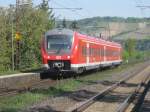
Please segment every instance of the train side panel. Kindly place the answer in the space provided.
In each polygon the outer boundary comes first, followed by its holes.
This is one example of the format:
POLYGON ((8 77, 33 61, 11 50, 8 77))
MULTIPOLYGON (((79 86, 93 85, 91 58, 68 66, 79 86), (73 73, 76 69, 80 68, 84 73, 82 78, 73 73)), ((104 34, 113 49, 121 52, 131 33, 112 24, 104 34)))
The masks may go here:
POLYGON ((75 48, 73 51, 74 52, 72 58, 73 56, 71 63, 72 61, 72 68, 76 70, 77 71, 81 71, 85 70, 94 69, 96 68, 109 66, 118 65, 121 63, 121 57, 120 55, 121 51, 121 47, 114 45, 106 45, 108 44, 102 41, 101 43, 100 41, 96 42, 93 40, 89 41, 87 36, 81 35, 76 34, 75 37, 75 42, 74 42, 76 50, 75 48))

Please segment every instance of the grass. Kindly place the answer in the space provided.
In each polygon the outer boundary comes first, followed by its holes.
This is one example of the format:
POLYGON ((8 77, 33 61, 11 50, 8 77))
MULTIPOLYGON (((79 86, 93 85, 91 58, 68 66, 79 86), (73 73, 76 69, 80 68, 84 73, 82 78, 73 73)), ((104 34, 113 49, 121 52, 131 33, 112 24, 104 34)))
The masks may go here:
POLYGON ((32 72, 36 72, 40 70, 40 68, 30 68, 30 69, 16 70, 12 71, 14 70, 2 71, 0 71, 0 76, 6 75, 10 75, 20 73, 25 73, 32 72))
POLYGON ((105 70, 99 72, 93 73, 84 77, 79 78, 80 80, 89 81, 103 80, 107 78, 112 76, 112 72, 113 74, 116 73, 120 73, 120 72, 129 68, 135 64, 128 65, 124 64, 125 65, 122 65, 116 68, 113 68, 105 70))
POLYGON ((134 65, 132 64, 130 65, 121 65, 120 67, 106 70, 99 72, 95 73, 91 73, 90 75, 83 76, 76 79, 70 79, 65 81, 58 81, 58 83, 53 87, 48 88, 50 89, 40 90, 35 90, 31 92, 20 94, 16 96, 10 97, 8 97, 0 98, 0 112, 16 112, 20 111, 20 110, 25 108, 30 105, 34 104, 42 100, 49 98, 50 96, 54 96, 59 95, 65 92, 70 92, 76 90, 77 88, 90 83, 90 81, 102 80, 106 78, 111 77, 112 72, 114 73, 121 72, 121 71, 126 69, 126 70, 130 67, 134 65))
POLYGON ((19 71, 14 71, 8 70, 10 71, 0 71, 0 76, 5 75, 10 75, 20 73, 19 71))
POLYGON ((20 110, 26 106, 26 105, 31 104, 40 100, 45 97, 43 96, 45 95, 39 94, 25 93, 26 94, 21 94, 17 96, 12 97, 8 97, 0 98, 0 111, 5 112, 16 112, 20 110))
POLYGON ((72 80, 68 80, 66 83, 62 82, 61 84, 61 82, 56 85, 57 86, 51 87, 48 89, 43 89, 45 90, 40 89, 34 90, 30 92, 17 95, 17 96, 10 97, 6 97, 0 98, 0 112, 16 112, 20 111, 28 106, 38 102, 45 99, 49 98, 50 96, 59 95, 59 94, 73 90, 78 86, 81 84, 77 81, 73 79, 70 79, 72 80))

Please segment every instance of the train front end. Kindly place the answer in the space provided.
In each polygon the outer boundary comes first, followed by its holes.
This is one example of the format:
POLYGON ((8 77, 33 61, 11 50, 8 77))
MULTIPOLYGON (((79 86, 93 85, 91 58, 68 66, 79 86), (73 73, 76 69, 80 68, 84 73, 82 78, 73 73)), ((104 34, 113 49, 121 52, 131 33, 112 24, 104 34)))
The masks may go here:
POLYGON ((55 29, 50 31, 49 31, 45 33, 44 37, 43 37, 41 50, 42 54, 43 65, 44 69, 46 69, 52 71, 59 71, 66 72, 71 71, 71 55, 72 49, 73 35, 73 31, 65 29, 55 29))

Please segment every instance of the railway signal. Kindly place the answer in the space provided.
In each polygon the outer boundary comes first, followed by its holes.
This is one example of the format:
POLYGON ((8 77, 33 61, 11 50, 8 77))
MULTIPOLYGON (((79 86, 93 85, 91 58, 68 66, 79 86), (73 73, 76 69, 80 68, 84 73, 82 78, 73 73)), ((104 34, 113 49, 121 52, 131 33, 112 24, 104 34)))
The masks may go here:
POLYGON ((15 37, 16 41, 20 41, 21 40, 21 36, 20 32, 16 32, 15 37))

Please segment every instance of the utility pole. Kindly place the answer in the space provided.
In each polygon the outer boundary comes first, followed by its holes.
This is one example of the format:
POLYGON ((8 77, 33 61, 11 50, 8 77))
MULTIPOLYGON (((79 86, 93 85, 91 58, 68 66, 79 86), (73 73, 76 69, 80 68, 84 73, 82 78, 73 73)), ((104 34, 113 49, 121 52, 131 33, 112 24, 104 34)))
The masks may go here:
POLYGON ((20 13, 21 10, 20 9, 25 6, 33 5, 32 4, 32 0, 16 0, 16 37, 15 35, 16 39, 16 61, 15 59, 16 63, 16 68, 19 69, 20 67, 20 35, 21 37, 20 28, 20 18, 21 14, 20 16, 21 12, 20 13))
POLYGON ((144 12, 143 14, 144 10, 145 9, 150 8, 150 6, 148 5, 137 5, 136 7, 140 8, 141 10, 142 15, 144 15, 144 12))
POLYGON ((12 20, 12 68, 13 72, 15 67, 14 66, 14 25, 12 20))
POLYGON ((108 22, 108 40, 111 40, 111 33, 110 26, 110 22, 108 22))
MULTIPOLYGON (((21 0, 16 0, 16 35, 19 31, 19 11, 21 0)), ((20 59, 20 44, 19 40, 15 39, 17 40, 16 43, 16 61, 15 59, 16 63, 16 68, 19 69, 20 59)))
POLYGON ((11 34, 12 32, 11 36, 11 40, 12 52, 12 70, 14 71, 15 66, 14 65, 14 22, 13 24, 14 20, 14 15, 12 14, 14 14, 13 10, 14 12, 13 8, 14 10, 14 5, 10 5, 10 10, 12 11, 11 14, 11 19, 12 17, 11 22, 11 32, 12 30, 11 34))
POLYGON ((98 29, 104 29, 104 34, 105 36, 102 35, 102 32, 99 33, 99 38, 101 38, 107 40, 108 37, 107 36, 108 34, 107 33, 108 27, 104 26, 88 26, 85 28, 98 28, 96 29, 100 28, 98 29), (107 38, 106 39, 106 37, 107 37, 107 38))

